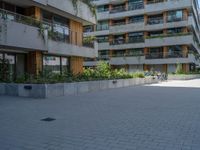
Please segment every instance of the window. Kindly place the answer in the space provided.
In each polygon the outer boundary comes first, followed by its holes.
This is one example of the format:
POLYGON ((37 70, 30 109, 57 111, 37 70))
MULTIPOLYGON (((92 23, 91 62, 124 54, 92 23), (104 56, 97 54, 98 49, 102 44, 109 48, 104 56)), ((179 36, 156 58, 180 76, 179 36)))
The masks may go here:
POLYGON ((153 37, 162 36, 163 35, 163 31, 151 31, 153 32, 149 32, 149 37, 153 37))
POLYGON ((101 5, 103 6, 98 6, 97 8, 97 12, 104 12, 109 10, 108 7, 108 5, 101 5))
POLYGON ((144 42, 144 36, 143 32, 132 32, 134 33, 130 33, 128 34, 129 38, 129 42, 134 43, 140 42, 144 42))
POLYGON ((169 34, 174 34, 181 33, 182 32, 182 28, 170 28, 172 29, 168 29, 167 32, 169 34))
POLYGON ((140 48, 136 49, 132 49, 128 51, 128 55, 131 56, 142 56, 144 52, 144 50, 140 48))
POLYGON ((60 70, 61 72, 60 67, 60 57, 52 56, 45 56, 44 55, 43 60, 44 71, 56 73, 61 73, 60 70))
POLYGON ((108 36, 98 36, 97 39, 98 43, 108 42, 108 38, 109 40, 108 36))
POLYGON ((143 9, 144 8, 144 4, 143 0, 129 0, 129 5, 128 3, 129 10, 143 9))
POLYGON ((104 30, 108 30, 109 28, 109 26, 108 21, 100 21, 99 23, 98 21, 97 28, 96 27, 97 31, 104 30))
POLYGON ((102 51, 98 51, 98 58, 101 60, 108 60, 109 58, 109 51, 107 50, 100 50, 102 51))
POLYGON ((172 46, 168 47, 168 55, 167 56, 171 58, 176 58, 183 57, 182 49, 181 46, 177 45, 176 46, 172 46))
POLYGON ((67 67, 69 66, 68 62, 68 58, 64 57, 54 56, 44 55, 43 58, 43 69, 44 67, 43 71, 48 72, 58 73, 60 74, 68 71, 69 68, 67 67))
POLYGON ((83 30, 84 30, 85 33, 89 32, 93 32, 93 26, 84 26, 83 30))
POLYGON ((167 22, 171 22, 184 20, 183 19, 183 11, 181 10, 177 10, 179 11, 172 11, 168 12, 167 18, 167 22))
POLYGON ((149 52, 146 56, 147 59, 156 59, 163 58, 163 48, 161 47, 157 47, 155 48, 151 48, 150 47, 149 52))
POLYGON ((125 50, 118 50, 113 52, 113 57, 121 57, 125 56, 125 50))
POLYGON ((144 22, 144 16, 134 16, 129 18, 129 23, 135 23, 144 22))

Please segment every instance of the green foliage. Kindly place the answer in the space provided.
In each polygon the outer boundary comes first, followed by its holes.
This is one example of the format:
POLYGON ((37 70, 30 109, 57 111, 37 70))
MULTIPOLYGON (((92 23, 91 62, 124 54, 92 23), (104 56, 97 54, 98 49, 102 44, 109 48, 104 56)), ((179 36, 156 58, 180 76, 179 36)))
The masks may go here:
MULTIPOLYGON (((144 74, 143 72, 129 73, 127 72, 123 69, 116 69, 112 70, 110 66, 107 62, 102 61, 97 64, 96 68, 92 69, 90 68, 84 69, 83 74, 73 75, 71 73, 67 72, 61 73, 63 74, 55 73, 51 72, 50 70, 46 69, 38 75, 36 76, 28 74, 22 75, 24 76, 17 77, 14 81, 10 81, 10 82, 21 83, 42 84, 46 84, 44 83, 51 84, 56 83, 75 82, 87 81, 100 80, 122 79, 135 78, 144 78, 144 74)), ((1 80, 1 76, 0 78, 1 80)))
POLYGON ((78 1, 82 1, 83 3, 87 4, 90 9, 90 10, 95 17, 96 17, 96 7, 93 3, 92 5, 92 0, 72 0, 72 2, 73 6, 76 11, 77 14, 78 12, 77 3, 78 1))
POLYGON ((83 43, 90 43, 95 41, 96 39, 96 37, 94 36, 88 36, 83 38, 83 43))

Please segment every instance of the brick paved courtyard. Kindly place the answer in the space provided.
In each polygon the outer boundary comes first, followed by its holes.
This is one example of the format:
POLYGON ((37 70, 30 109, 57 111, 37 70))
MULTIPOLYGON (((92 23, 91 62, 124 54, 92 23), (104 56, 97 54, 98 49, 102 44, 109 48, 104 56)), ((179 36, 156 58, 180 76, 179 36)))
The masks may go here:
POLYGON ((37 100, 22 98, 0 96, 0 150, 200 150, 200 80, 187 81, 171 82, 148 86, 140 86, 108 90, 84 94, 77 96, 72 96, 48 99, 44 100, 37 100), (45 122, 40 120, 47 117, 51 117, 57 119, 51 122, 45 122))

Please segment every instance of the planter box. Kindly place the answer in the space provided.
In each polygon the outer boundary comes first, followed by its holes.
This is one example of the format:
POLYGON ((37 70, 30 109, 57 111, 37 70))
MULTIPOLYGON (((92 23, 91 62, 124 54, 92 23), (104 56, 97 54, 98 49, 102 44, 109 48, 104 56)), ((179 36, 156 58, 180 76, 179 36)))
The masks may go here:
POLYGON ((5 95, 5 84, 4 83, 0 83, 0 95, 5 95))
POLYGON ((85 82, 67 83, 47 84, 14 84, 10 83, 6 84, 4 83, 0 83, 0 95, 4 95, 17 96, 35 98, 46 98, 71 95, 75 95, 83 93, 108 89, 118 88, 123 87, 139 85, 154 83, 158 82, 158 80, 151 77, 147 78, 142 78, 124 79, 112 80, 92 81, 85 82))
POLYGON ((200 74, 195 74, 197 75, 168 75, 168 80, 185 80, 196 79, 200 78, 200 74))

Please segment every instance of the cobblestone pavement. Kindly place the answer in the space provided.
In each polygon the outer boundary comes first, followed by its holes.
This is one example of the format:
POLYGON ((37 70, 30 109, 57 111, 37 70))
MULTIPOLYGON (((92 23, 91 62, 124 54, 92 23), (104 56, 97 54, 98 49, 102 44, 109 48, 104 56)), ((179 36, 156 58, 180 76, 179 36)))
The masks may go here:
POLYGON ((170 82, 151 86, 142 86, 114 89, 84 94, 77 96, 71 96, 41 100, 1 96, 0 99, 0 150, 200 150, 200 88, 191 88, 193 84, 200 84, 200 80, 183 81, 191 87, 172 87, 162 85, 164 84, 174 84, 175 81, 170 82), (40 120, 47 117, 51 117, 57 119, 50 122, 45 122, 40 120))

